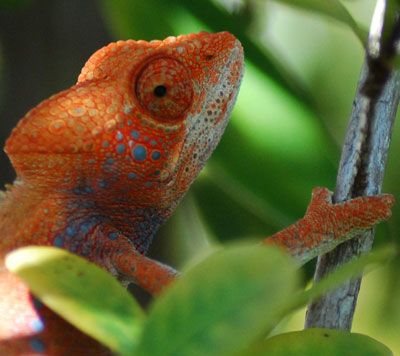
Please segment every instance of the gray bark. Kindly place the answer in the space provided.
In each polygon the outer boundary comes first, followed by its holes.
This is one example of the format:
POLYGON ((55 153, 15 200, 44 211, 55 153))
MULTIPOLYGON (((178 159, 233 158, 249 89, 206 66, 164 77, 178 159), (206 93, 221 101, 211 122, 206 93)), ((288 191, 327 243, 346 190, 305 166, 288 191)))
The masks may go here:
MULTIPOLYGON (((382 185, 392 129, 396 114, 400 95, 400 72, 392 69, 400 34, 400 22, 397 16, 395 23, 385 43, 381 40, 383 28, 378 29, 379 33, 370 32, 369 48, 361 74, 342 153, 333 200, 338 202, 364 195, 375 195, 380 193, 382 185)), ((350 330, 362 278, 354 278, 335 290, 309 305, 306 317, 305 328, 320 327, 350 330)), ((362 254, 367 252, 371 249, 375 231, 371 230, 363 233, 354 239, 345 243, 323 256, 319 257, 314 277, 315 283, 341 265, 362 254)), ((376 14, 379 10, 377 5, 374 16, 383 16, 384 14, 376 14)))

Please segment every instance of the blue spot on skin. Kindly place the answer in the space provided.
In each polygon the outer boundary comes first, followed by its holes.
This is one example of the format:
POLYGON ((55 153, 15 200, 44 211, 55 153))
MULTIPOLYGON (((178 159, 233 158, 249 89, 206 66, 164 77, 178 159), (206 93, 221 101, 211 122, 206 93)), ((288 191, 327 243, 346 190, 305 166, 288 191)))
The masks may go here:
POLYGON ((110 147, 109 146, 109 142, 107 141, 103 141, 102 145, 103 147, 104 148, 110 147))
POLYGON ((123 137, 123 135, 119 130, 116 135, 117 142, 118 141, 122 141, 123 137))
POLYGON ((76 188, 73 190, 74 194, 80 195, 82 193, 80 188, 76 188))
POLYGON ((111 232, 108 234, 108 238, 111 240, 116 240, 119 234, 116 232, 111 232))
POLYGON ((87 193, 92 193, 93 191, 93 189, 91 187, 87 186, 84 188, 84 192, 87 193))
POLYGON ((67 236, 72 237, 76 234, 76 230, 75 227, 70 226, 66 228, 66 232, 67 236))
POLYGON ((107 181, 103 180, 102 179, 99 183, 99 187, 104 189, 104 187, 105 189, 108 185, 107 181))
POLYGON ((157 143, 153 138, 150 142, 151 147, 152 146, 155 146, 157 143))
POLYGON ((36 333, 39 333, 43 331, 44 329, 44 324, 41 319, 36 319, 31 322, 31 326, 32 330, 36 333))
POLYGON ((74 189, 73 188, 73 193, 77 195, 80 195, 93 193, 93 191, 92 187, 88 186, 84 187, 78 187, 74 189))
POLYGON ((149 188, 152 186, 152 182, 145 182, 145 186, 149 188))
POLYGON ((131 126, 132 124, 132 120, 128 120, 127 123, 128 126, 131 126))
POLYGON ((137 178, 137 175, 134 173, 132 172, 128 174, 128 179, 133 180, 137 178))
POLYGON ((125 144, 118 144, 116 148, 117 153, 121 154, 125 152, 126 146, 125 148, 125 144))
POLYGON ((87 234, 90 230, 92 228, 93 224, 92 222, 86 222, 81 225, 80 230, 82 233, 87 234))
POLYGON ((131 134, 132 138, 137 139, 139 138, 140 134, 138 131, 134 130, 132 130, 130 134, 131 134))
POLYGON ((55 237, 54 242, 53 241, 54 246, 59 247, 61 247, 59 248, 63 247, 63 241, 62 237, 58 235, 58 236, 55 237))
POLYGON ((115 163, 115 160, 112 158, 107 158, 106 163, 106 164, 110 164, 111 165, 115 163))
POLYGON ((137 145, 132 151, 132 153, 134 157, 137 161, 142 161, 146 159, 147 155, 147 151, 145 147, 141 145, 137 145))
POLYGON ((45 346, 43 342, 40 339, 36 338, 32 338, 30 341, 30 345, 32 348, 34 352, 42 353, 45 352, 45 346))
POLYGON ((162 154, 158 151, 153 151, 152 154, 152 156, 151 156, 153 160, 157 160, 160 159, 161 155, 162 154))

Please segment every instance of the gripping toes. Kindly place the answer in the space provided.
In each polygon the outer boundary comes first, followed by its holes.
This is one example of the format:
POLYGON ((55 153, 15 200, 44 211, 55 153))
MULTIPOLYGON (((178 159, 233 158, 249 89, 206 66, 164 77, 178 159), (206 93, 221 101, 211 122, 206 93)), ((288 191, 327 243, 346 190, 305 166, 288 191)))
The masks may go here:
POLYGON ((312 191, 312 202, 319 201, 329 203, 331 203, 333 193, 328 189, 324 187, 314 187, 312 191))
POLYGON ((393 195, 389 194, 384 194, 373 196, 365 196, 356 198, 340 203, 334 204, 331 202, 332 194, 327 188, 313 188, 312 198, 305 217, 313 225, 319 225, 318 231, 333 232, 335 236, 342 236, 356 229, 367 229, 372 227, 379 222, 387 220, 391 215, 391 209, 395 201, 393 195))
POLYGON ((332 193, 327 188, 314 188, 312 194, 312 198, 305 216, 294 224, 264 240, 265 243, 280 246, 302 263, 304 263, 316 256, 327 252, 339 244, 355 236, 360 230, 372 228, 375 224, 388 219, 391 215, 391 209, 395 200, 393 196, 388 194, 360 197, 340 203, 333 204, 331 200, 332 193))
POLYGON ((369 228, 382 221, 389 219, 391 215, 391 209, 395 201, 394 196, 390 194, 380 194, 382 195, 359 197, 337 205, 346 211, 345 214, 352 222, 355 228, 369 228))

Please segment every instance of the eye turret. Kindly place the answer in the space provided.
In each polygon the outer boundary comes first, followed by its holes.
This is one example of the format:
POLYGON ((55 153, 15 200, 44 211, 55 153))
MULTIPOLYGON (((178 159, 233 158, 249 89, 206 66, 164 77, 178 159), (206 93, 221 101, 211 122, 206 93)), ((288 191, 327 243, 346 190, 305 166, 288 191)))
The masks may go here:
POLYGON ((192 82, 188 70, 177 60, 169 58, 157 58, 148 63, 141 71, 135 84, 135 90, 137 98, 141 106, 153 117, 161 121, 176 121, 182 118, 187 109, 191 106, 193 97, 192 82))

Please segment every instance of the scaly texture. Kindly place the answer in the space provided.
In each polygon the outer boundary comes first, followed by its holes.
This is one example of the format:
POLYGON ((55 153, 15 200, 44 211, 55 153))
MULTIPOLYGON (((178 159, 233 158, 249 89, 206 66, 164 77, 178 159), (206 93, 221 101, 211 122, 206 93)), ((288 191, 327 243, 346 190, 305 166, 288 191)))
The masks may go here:
MULTIPOLYGON (((0 198, 0 322, 0 354, 91 355, 109 354, 108 350, 78 331, 33 298, 23 283, 6 271, 3 260, 5 255, 14 248, 26 245, 53 245, 81 255, 112 273, 124 283, 133 281, 155 295, 177 276, 174 270, 144 256, 158 227, 169 217, 219 142, 227 123, 238 92, 243 70, 243 51, 239 42, 229 33, 208 34, 202 33, 168 38, 163 41, 122 41, 111 44, 96 52, 83 68, 76 85, 46 100, 27 113, 12 133, 5 148, 17 172, 17 181, 0 198)), ((305 218, 265 242, 281 245, 302 262, 352 236, 355 230, 369 227, 389 217, 393 198, 389 196, 368 197, 350 201, 342 205, 331 205, 326 189, 316 189, 305 218)))

